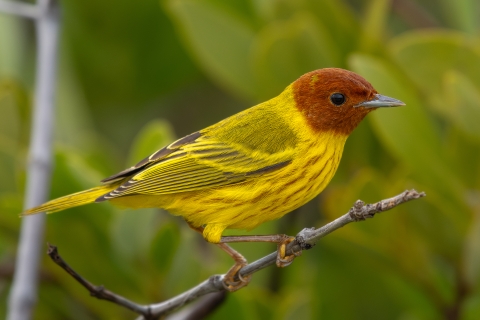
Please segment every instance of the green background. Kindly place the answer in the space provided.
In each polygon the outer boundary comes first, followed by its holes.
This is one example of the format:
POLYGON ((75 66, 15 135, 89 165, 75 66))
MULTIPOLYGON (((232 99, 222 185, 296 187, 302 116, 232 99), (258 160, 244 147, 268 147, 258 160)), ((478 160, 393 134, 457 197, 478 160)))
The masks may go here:
MULTIPOLYGON (((349 138, 339 170, 327 189, 309 204, 278 221, 267 223, 253 231, 258 234, 281 232, 294 235, 304 227, 318 227, 347 212, 357 198, 372 203, 411 188, 427 192, 427 197, 407 204, 362 223, 351 224, 325 238, 286 269, 269 268, 254 275, 251 285, 231 295, 209 319, 480 319, 480 2, 476 0, 397 0, 321 0, 152 0, 130 1, 64 0, 57 91, 55 142, 55 161, 51 198, 95 186, 99 180, 125 168, 178 137, 188 134, 280 93, 283 88, 307 71, 331 66, 351 69, 368 79, 380 93, 403 100, 407 107, 372 112, 349 138)), ((121 210, 106 203, 81 207, 47 217, 46 241, 57 245, 63 257, 85 278, 142 304, 160 302, 191 287, 213 274, 226 272, 231 264, 230 258, 189 229, 182 220, 159 210, 121 210)), ((20 226, 31 116, 35 59, 34 30, 32 22, 0 13, 0 314, 5 314, 20 226)), ((42 261, 36 319, 133 319, 134 313, 95 299, 44 255, 42 261)), ((251 261, 275 250, 272 244, 240 244, 236 246, 251 261)))

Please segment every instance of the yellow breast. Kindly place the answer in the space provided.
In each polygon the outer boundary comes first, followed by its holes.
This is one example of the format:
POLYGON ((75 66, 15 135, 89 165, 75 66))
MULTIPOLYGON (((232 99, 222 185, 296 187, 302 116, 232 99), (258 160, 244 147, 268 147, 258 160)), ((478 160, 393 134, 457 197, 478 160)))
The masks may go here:
MULTIPOLYGON (((194 227, 204 226, 204 238, 210 242, 218 243, 224 229, 252 229, 264 222, 279 218, 309 201, 321 192, 331 180, 339 164, 347 135, 326 131, 315 131, 309 126, 306 117, 296 109, 291 85, 281 95, 264 103, 225 120, 205 130, 205 134, 235 146, 241 152, 251 154, 252 159, 262 159, 264 155, 245 150, 235 145, 235 141, 240 140, 245 144, 251 143, 250 149, 261 150, 268 153, 270 158, 274 158, 272 164, 290 160, 289 164, 275 170, 247 177, 240 182, 192 191, 166 194, 157 193, 147 194, 137 194, 132 197, 123 197, 112 199, 112 202, 129 207, 161 207, 173 214, 181 216, 194 227), (260 123, 269 129, 256 128, 260 123), (284 149, 278 150, 280 140, 284 149), (248 128, 247 132, 240 131, 243 127, 248 128)), ((227 172, 236 168, 221 168, 227 172)))
POLYGON ((177 194, 174 200, 163 206, 172 213, 183 216, 193 226, 205 226, 204 237, 210 242, 219 243, 222 232, 226 229, 252 229, 264 222, 279 218, 309 201, 321 192, 331 180, 337 169, 341 158, 346 137, 326 133, 309 143, 304 143, 298 151, 298 156, 288 165, 276 171, 258 176, 241 183, 210 190, 177 194))

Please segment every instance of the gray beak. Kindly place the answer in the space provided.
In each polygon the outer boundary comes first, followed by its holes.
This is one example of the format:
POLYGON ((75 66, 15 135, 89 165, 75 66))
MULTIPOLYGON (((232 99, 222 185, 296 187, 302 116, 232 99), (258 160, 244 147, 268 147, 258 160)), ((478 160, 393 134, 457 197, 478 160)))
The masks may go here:
POLYGON ((406 106, 404 105, 406 104, 399 100, 386 96, 380 94, 376 94, 374 98, 371 100, 366 101, 354 106, 355 107, 376 108, 383 107, 387 107, 406 106))

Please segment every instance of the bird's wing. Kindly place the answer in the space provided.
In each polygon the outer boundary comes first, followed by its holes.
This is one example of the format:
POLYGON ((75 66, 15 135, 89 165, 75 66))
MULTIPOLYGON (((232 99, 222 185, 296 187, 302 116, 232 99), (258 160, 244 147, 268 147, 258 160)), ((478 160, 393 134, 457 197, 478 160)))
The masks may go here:
POLYGON ((247 148, 241 143, 233 143, 223 142, 211 137, 206 133, 198 132, 178 140, 170 145, 156 152, 136 165, 102 181, 112 182, 124 179, 124 183, 111 192, 97 199, 98 202, 121 196, 136 194, 146 194, 157 195, 198 190, 241 182, 251 177, 273 171, 289 164, 293 157, 294 149, 288 148, 273 154, 247 148))
POLYGON ((277 113, 272 111, 270 103, 264 103, 243 111, 203 130, 196 132, 178 140, 141 161, 134 166, 104 180, 105 183, 121 182, 120 186, 96 200, 98 202, 125 195, 140 194, 158 195, 206 189, 244 181, 250 178, 276 170, 287 165, 294 159, 298 144, 297 137, 284 118, 277 113))
POLYGON ((102 180, 101 182, 106 183, 111 183, 122 180, 130 176, 141 171, 154 163, 164 160, 178 150, 183 146, 190 143, 194 143, 201 135, 201 132, 196 132, 177 140, 169 145, 155 152, 149 156, 143 159, 133 166, 118 173, 108 177, 102 180))

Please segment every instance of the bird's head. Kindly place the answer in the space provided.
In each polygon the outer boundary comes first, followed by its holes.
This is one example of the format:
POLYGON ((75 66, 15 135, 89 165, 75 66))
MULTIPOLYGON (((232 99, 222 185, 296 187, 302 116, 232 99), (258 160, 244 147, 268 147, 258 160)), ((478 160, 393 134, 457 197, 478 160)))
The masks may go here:
POLYGON ((293 90, 295 102, 297 107, 306 119, 309 126, 315 131, 329 131, 345 135, 349 135, 353 130, 369 112, 382 107, 388 107, 401 106, 405 105, 402 101, 379 94, 370 83, 356 73, 347 70, 336 68, 326 68, 310 72, 297 79, 293 84, 293 90))

